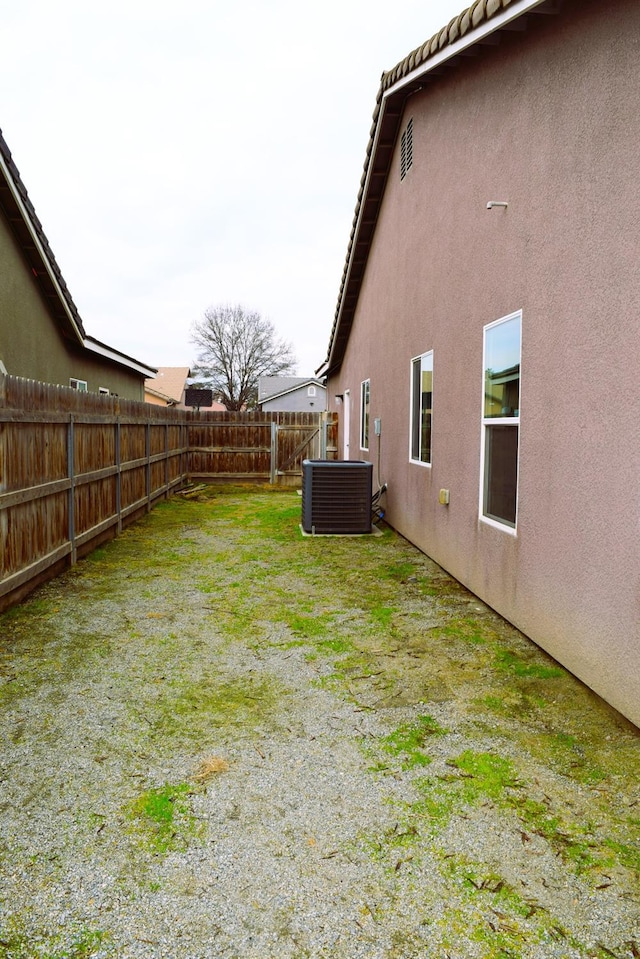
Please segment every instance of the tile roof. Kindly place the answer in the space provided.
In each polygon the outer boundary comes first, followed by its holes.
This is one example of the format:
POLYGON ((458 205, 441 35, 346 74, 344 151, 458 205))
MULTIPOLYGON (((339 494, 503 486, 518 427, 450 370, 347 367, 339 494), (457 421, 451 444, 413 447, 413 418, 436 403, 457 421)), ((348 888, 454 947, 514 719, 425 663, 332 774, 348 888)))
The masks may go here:
POLYGON ((415 49, 389 71, 383 72, 376 99, 363 173, 361 179, 327 358, 317 372, 329 372, 340 365, 348 337, 369 250, 403 112, 404 100, 424 84, 432 68, 455 64, 459 51, 480 42, 490 33, 508 27, 513 21, 532 13, 558 13, 563 0, 476 0, 428 40, 415 49))
POLYGON ((185 387, 186 380, 190 375, 190 371, 189 367, 159 367, 155 378, 145 379, 145 389, 158 395, 174 401, 178 403, 181 401, 185 387))
POLYGON ((472 5, 464 10, 428 40, 413 51, 391 70, 383 73, 380 88, 381 94, 398 80, 403 77, 447 46, 452 44, 506 8, 515 4, 517 0, 477 0, 472 5))

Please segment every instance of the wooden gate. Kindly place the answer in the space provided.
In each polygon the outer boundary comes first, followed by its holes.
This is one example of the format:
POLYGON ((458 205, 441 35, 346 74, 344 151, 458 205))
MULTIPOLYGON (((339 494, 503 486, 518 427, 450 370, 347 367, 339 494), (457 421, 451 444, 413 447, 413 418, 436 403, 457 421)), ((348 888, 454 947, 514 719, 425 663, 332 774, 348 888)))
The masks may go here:
POLYGON ((337 413, 282 412, 270 413, 258 411, 239 412, 188 413, 189 476, 192 480, 211 482, 268 482, 284 485, 300 485, 303 458, 336 458, 337 413))

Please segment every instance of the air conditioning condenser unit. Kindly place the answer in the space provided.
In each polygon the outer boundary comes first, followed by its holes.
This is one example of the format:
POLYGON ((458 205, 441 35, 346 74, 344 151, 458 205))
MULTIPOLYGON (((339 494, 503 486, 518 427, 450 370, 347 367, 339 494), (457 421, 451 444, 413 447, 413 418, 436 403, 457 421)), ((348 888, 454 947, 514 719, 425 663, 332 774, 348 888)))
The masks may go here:
POLYGON ((302 484, 302 527, 305 533, 320 534, 355 534, 372 532, 372 483, 373 465, 366 461, 355 461, 304 460, 302 484))

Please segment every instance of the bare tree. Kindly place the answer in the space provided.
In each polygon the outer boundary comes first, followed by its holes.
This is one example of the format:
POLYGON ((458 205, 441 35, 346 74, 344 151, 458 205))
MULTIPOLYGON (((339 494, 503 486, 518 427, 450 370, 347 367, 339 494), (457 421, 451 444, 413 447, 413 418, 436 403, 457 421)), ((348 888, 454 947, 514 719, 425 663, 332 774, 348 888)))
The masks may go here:
POLYGON ((277 337, 273 324, 256 312, 248 310, 240 305, 223 305, 206 309, 202 319, 193 323, 192 340, 198 349, 198 363, 193 369, 194 375, 213 389, 227 409, 234 411, 255 406, 258 398, 258 377, 294 373, 296 363, 291 344, 277 337))

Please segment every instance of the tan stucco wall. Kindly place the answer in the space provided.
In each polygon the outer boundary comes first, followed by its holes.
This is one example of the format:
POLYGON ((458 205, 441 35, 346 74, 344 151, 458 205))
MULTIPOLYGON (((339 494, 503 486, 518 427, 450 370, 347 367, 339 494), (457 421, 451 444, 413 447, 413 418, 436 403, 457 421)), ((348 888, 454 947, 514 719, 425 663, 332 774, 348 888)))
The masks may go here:
MULTIPOLYGON (((344 364, 329 384, 329 409, 336 410, 335 394, 351 389, 351 450, 357 452, 359 387, 367 376, 371 381, 371 418, 382 416, 381 481, 388 481, 387 517, 398 529, 636 723, 640 724, 640 401, 640 149, 640 3, 624 0, 603 6, 598 0, 567 1, 560 16, 538 17, 529 32, 506 34, 499 47, 490 47, 409 100, 404 118, 414 117, 414 166, 401 184, 396 155, 383 202, 344 364), (517 535, 494 528, 479 520, 483 326, 522 309, 521 444, 517 535), (434 349, 433 467, 409 464, 410 358, 434 349), (509 200, 509 210, 486 210, 488 200, 509 200), (438 505, 439 488, 450 488, 450 506, 438 505)), ((378 450, 374 436, 368 456, 376 463, 378 450)))
POLYGON ((3 216, 0 213, 0 358, 9 374, 67 386, 71 377, 87 381, 89 390, 97 392, 101 386, 125 398, 142 400, 144 396, 144 377, 110 362, 94 356, 79 344, 67 343, 50 315, 19 248, 3 216))

